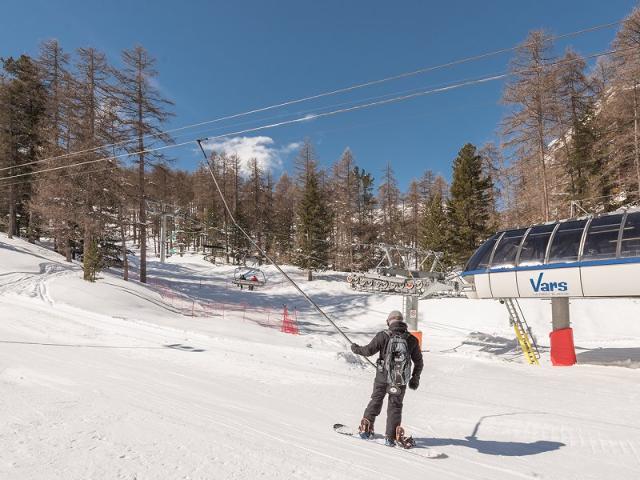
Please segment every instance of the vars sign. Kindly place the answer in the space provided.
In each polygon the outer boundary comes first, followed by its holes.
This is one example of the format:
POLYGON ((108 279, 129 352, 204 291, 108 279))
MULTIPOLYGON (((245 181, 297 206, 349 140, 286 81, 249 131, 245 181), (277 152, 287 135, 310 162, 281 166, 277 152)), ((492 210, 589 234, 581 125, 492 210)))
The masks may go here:
POLYGON ((568 282, 564 281, 556 282, 543 282, 543 278, 544 272, 542 272, 538 275, 537 279, 531 278, 529 280, 534 293, 551 292, 566 292, 568 289, 568 282))

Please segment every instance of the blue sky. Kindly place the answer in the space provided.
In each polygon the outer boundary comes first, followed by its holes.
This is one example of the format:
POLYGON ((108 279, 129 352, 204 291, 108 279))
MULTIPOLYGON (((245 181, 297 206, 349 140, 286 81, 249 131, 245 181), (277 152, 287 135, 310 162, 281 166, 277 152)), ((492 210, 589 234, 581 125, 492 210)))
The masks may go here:
MULTIPOLYGON (((121 49, 142 43, 158 60, 159 84, 164 94, 175 102, 175 116, 167 128, 177 127, 453 60, 521 43, 531 29, 544 28, 556 35, 620 19, 627 15, 637 2, 629 0, 585 1, 573 0, 501 1, 413 1, 393 2, 373 0, 199 1, 20 1, 8 0, 0 8, 0 56, 35 54, 40 41, 56 37, 67 51, 86 45, 101 49, 117 66, 121 49)), ((307 136, 314 142, 321 164, 330 166, 348 145, 359 164, 379 178, 386 163, 391 161, 402 188, 428 168, 449 178, 453 158, 464 143, 471 142, 479 146, 494 139, 504 110, 499 101, 504 84, 500 80, 399 103, 263 131, 252 136, 261 138, 238 138, 218 142, 218 147, 258 157, 277 174, 289 168, 297 145, 307 136)), ((418 88, 426 88, 504 71, 510 56, 506 54, 374 87, 180 133, 178 141, 230 132, 302 115, 310 110, 418 88)), ((579 36, 558 44, 558 52, 570 44, 583 55, 606 50, 615 33, 614 28, 579 36)), ((200 159, 191 146, 172 151, 175 166, 192 170, 200 159)))

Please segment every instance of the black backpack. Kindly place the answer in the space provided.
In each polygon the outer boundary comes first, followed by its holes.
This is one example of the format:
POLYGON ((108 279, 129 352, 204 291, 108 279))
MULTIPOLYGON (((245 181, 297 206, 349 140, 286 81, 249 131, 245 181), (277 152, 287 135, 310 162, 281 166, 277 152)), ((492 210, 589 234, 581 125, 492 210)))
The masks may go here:
POLYGON ((411 378, 412 363, 407 338, 408 340, 409 332, 398 333, 387 331, 385 332, 389 337, 385 351, 383 364, 390 393, 396 393, 400 390, 397 387, 406 386, 411 378))

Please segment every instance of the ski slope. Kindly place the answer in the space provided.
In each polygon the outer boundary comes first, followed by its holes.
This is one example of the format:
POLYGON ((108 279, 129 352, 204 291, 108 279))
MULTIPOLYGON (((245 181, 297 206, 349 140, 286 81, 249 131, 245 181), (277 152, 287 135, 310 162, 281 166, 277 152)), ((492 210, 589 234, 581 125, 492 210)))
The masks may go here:
MULTIPOLYGON (((419 391, 406 393, 403 425, 419 442, 446 454, 447 459, 429 460, 334 434, 333 423, 357 424, 369 397, 373 370, 348 352, 342 339, 307 308, 302 299, 268 267, 269 284, 264 290, 240 291, 228 283, 234 267, 212 266, 196 255, 170 258, 167 264, 150 263, 149 275, 156 280, 149 286, 123 281, 108 271, 94 285, 83 281, 81 268, 44 248, 0 235, 0 457, 0 479, 381 479, 404 478, 469 479, 640 479, 640 369, 640 302, 636 300, 582 300, 571 303, 579 366, 553 369, 543 348, 543 365, 535 368, 522 363, 504 307, 487 300, 445 299, 420 302, 426 364, 419 391), (280 333, 278 316, 284 304, 297 315, 301 336, 280 333), (185 315, 190 300, 194 316, 185 315), (198 313, 196 304, 210 307, 198 313)), ((363 344, 384 325, 387 311, 401 306, 401 298, 351 292, 341 274, 328 271, 309 284, 301 271, 288 269, 355 341, 363 344)), ((543 346, 548 344, 550 305, 536 299, 522 304, 526 317, 543 346)), ((385 412, 376 425, 381 431, 385 412)))

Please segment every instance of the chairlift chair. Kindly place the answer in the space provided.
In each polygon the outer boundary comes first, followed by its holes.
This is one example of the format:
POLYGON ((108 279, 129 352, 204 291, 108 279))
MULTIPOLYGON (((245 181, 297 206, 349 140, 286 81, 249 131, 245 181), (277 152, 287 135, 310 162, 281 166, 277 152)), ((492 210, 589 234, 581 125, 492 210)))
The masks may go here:
POLYGON ((256 268, 246 267, 235 267, 232 283, 240 287, 247 286, 251 290, 257 287, 261 287, 267 284, 265 273, 261 270, 256 268))

